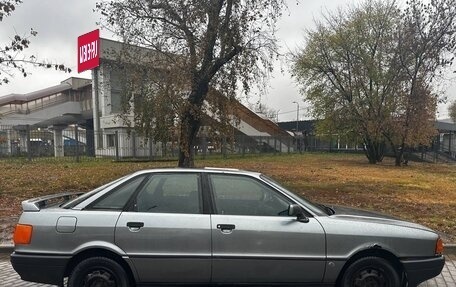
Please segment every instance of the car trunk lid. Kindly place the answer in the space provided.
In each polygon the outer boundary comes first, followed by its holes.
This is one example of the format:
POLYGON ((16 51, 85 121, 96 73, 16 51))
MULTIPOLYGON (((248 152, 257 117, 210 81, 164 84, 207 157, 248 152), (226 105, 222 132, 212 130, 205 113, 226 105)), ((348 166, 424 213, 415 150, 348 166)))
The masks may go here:
POLYGON ((58 206, 76 197, 80 196, 84 192, 65 192, 63 193, 55 194, 29 199, 22 202, 22 208, 24 212, 37 212, 44 208, 46 208, 58 206))

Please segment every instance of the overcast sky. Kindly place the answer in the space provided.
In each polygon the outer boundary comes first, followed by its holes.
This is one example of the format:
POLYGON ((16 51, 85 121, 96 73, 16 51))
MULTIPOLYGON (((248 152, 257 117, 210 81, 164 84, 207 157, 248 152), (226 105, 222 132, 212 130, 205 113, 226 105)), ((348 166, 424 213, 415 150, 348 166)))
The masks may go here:
MULTIPOLYGON (((93 12, 96 1, 92 0, 76 0, 72 1, 52 0, 25 0, 14 13, 0 22, 0 45, 10 42, 9 38, 16 32, 24 36, 32 28, 38 32, 37 37, 32 38, 31 48, 26 51, 25 55, 33 54, 42 59, 65 64, 74 71, 70 74, 55 71, 29 68, 30 75, 23 79, 19 74, 6 85, 0 85, 0 96, 12 93, 25 93, 34 91, 59 84, 63 80, 72 76, 90 78, 90 72, 76 73, 76 45, 78 36, 98 28, 96 24, 100 17, 93 12)), ((299 5, 290 0, 289 12, 285 12, 279 24, 278 37, 283 53, 303 45, 304 29, 313 27, 313 18, 319 18, 322 12, 326 10, 333 10, 340 6, 345 6, 354 2, 350 0, 301 0, 299 5)), ((271 108, 279 111, 279 121, 296 120, 296 105, 292 101, 298 101, 300 105, 300 119, 305 119, 307 114, 304 103, 295 83, 287 71, 289 67, 285 63, 282 67, 285 72, 282 75, 279 63, 270 82, 269 92, 261 97, 261 102, 271 108)), ((446 90, 449 100, 456 100, 456 81, 452 80, 452 85, 446 90)), ((446 104, 440 104, 438 118, 448 118, 448 113, 446 104)), ((102 30, 101 37, 106 38, 112 38, 113 34, 102 30)), ((257 97, 252 97, 248 101, 252 103, 257 102, 257 97)))

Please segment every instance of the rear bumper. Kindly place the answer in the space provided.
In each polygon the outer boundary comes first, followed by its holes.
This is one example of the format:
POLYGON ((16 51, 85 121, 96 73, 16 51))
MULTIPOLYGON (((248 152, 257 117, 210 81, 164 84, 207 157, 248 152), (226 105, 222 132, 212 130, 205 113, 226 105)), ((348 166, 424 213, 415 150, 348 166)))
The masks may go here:
POLYGON ((13 252, 10 257, 11 263, 14 269, 20 276, 22 280, 57 285, 61 285, 63 281, 66 266, 70 259, 70 256, 52 256, 46 255, 26 254, 13 252))
POLYGON ((420 283, 432 278, 440 274, 442 270, 445 263, 445 256, 439 256, 435 257, 422 259, 404 260, 401 261, 404 267, 407 277, 410 286, 416 286, 420 283))

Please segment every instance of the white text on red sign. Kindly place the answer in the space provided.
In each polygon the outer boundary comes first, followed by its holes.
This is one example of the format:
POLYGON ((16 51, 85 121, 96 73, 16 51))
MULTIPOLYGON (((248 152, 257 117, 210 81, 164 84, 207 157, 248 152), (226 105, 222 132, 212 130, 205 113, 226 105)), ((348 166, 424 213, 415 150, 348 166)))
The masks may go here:
POLYGON ((98 41, 94 41, 87 44, 83 45, 79 48, 79 52, 80 56, 79 59, 79 63, 83 63, 97 57, 98 53, 98 47, 97 49, 98 41))

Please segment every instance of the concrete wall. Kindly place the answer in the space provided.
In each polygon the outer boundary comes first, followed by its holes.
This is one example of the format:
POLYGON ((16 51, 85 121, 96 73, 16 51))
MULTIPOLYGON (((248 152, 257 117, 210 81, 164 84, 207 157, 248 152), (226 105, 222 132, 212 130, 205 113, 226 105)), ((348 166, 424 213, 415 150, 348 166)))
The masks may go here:
POLYGON ((60 117, 65 114, 81 114, 81 104, 78 102, 65 102, 63 103, 49 106, 41 110, 37 110, 33 112, 26 114, 22 114, 16 113, 5 116, 1 120, 2 125, 9 125, 13 126, 20 125, 34 125, 41 122, 50 120, 54 118, 60 117))

